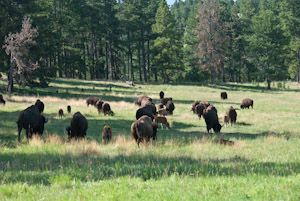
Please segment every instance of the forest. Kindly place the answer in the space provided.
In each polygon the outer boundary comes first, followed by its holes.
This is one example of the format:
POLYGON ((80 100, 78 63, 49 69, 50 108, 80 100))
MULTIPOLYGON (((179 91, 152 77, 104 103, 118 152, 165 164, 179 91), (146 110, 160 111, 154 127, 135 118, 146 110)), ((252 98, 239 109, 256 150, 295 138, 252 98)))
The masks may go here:
POLYGON ((0 76, 8 78, 7 91, 12 92, 14 83, 24 86, 37 86, 47 87, 50 81, 56 78, 66 78, 114 80, 128 80, 138 82, 241 82, 267 82, 269 88, 272 81, 285 80, 297 80, 300 70, 300 0, 284 0, 280 1, 270 0, 196 0, 176 1, 172 6, 168 6, 165 0, 30 0, 26 1, 18 0, 5 0, 0 2, 0 76))

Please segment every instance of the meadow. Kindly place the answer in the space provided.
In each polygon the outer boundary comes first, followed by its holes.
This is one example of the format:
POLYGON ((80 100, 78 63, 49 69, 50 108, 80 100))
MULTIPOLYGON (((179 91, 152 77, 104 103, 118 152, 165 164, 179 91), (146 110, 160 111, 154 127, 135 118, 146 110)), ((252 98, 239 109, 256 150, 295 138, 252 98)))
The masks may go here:
MULTIPOLYGON (((50 84, 50 88, 39 88, 17 87, 14 94, 3 94, 7 102, 5 106, 0 105, 0 200, 201 200, 300 200, 300 133, 299 129, 300 111, 300 87, 295 83, 287 83, 285 88, 277 88, 276 84, 270 92, 263 84, 238 84, 234 83, 218 84, 140 84, 132 87, 120 82, 86 81, 71 79, 58 79, 50 84), (138 148, 130 133, 130 126, 135 120, 135 111, 139 108, 133 103, 140 95, 145 94, 153 98, 155 103, 159 102, 159 93, 162 89, 167 97, 172 97, 176 108, 173 116, 167 116, 172 126, 170 130, 158 128, 157 141, 142 145, 138 148), (230 106, 238 108, 243 98, 252 98, 254 102, 254 109, 237 110, 237 125, 223 127, 220 134, 207 133, 205 122, 190 111, 193 100, 209 101, 217 108, 220 121, 222 116, 230 106), (45 104, 44 114, 48 119, 42 139, 35 137, 28 142, 25 137, 25 129, 22 132, 20 144, 17 140, 17 128, 16 123, 19 112, 33 104, 39 97, 45 104), (66 106, 71 105, 73 114, 79 110, 87 119, 89 126, 86 140, 78 142, 68 142, 66 128, 70 125, 71 115, 67 115, 66 106), (88 96, 96 96, 110 103, 115 116, 103 116, 93 106, 87 107, 85 101, 88 96), (102 130, 105 125, 111 126, 113 134, 112 142, 107 144, 102 141, 102 130), (221 137, 235 142, 233 146, 224 146, 214 142, 221 137), (221 101, 220 91, 227 91, 229 98, 221 101), (59 120, 58 111, 62 107, 66 116, 59 120)), ((0 89, 5 88, 6 80, 0 80, 0 89)))

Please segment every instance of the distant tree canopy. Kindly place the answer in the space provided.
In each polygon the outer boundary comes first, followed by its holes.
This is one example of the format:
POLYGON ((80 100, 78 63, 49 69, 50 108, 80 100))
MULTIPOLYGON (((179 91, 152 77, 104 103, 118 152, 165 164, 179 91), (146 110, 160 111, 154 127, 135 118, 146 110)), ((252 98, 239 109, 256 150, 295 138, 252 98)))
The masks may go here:
POLYGON ((28 59, 24 64, 31 71, 19 73, 20 77, 14 74, 13 79, 20 84, 32 86, 36 85, 47 86, 50 80, 59 77, 86 79, 106 79, 117 80, 122 77, 127 80, 176 82, 177 81, 222 81, 243 82, 294 79, 300 74, 300 0, 284 0, 280 1, 266 0, 257 0, 253 1, 243 0, 177 0, 170 8, 164 0, 125 0, 121 1, 109 0, 25 0, 0 1, 0 47, 5 47, 0 49, 0 73, 9 75, 11 67, 11 54, 7 55, 5 38, 11 33, 19 33, 22 28, 22 21, 25 16, 31 16, 32 27, 37 27, 38 33, 34 40, 37 45, 30 45, 26 51, 28 59), (31 64, 36 62, 39 68, 32 68, 31 64))

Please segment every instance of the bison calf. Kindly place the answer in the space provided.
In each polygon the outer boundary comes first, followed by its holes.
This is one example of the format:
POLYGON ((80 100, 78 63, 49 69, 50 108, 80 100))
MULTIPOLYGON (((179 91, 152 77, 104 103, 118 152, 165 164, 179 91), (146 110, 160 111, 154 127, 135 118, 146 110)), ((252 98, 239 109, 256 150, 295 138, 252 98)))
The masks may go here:
POLYGON ((162 116, 156 116, 154 117, 155 119, 155 123, 159 124, 160 122, 161 125, 162 130, 163 128, 163 123, 169 130, 171 128, 169 122, 168 122, 166 117, 162 116))
POLYGON ((104 126, 102 134, 102 139, 103 137, 104 142, 108 143, 111 139, 112 137, 112 131, 111 127, 106 125, 107 126, 104 126))
POLYGON ((80 112, 76 112, 73 116, 72 120, 71 121, 71 125, 65 130, 67 130, 69 139, 80 139, 85 138, 87 129, 88 129, 88 123, 86 119, 80 112))
POLYGON ((232 106, 227 110, 226 114, 228 117, 230 121, 231 125, 236 123, 237 117, 236 108, 235 110, 232 106))
POLYGON ((241 106, 240 104, 241 109, 248 108, 249 110, 250 106, 251 106, 253 110, 253 100, 248 98, 245 99, 243 99, 241 106))
POLYGON ((166 105, 166 111, 171 115, 173 115, 173 111, 175 110, 175 106, 173 102, 170 100, 169 100, 166 105))
POLYGON ((59 109, 58 115, 59 113, 59 118, 62 119, 64 115, 63 109, 59 109))

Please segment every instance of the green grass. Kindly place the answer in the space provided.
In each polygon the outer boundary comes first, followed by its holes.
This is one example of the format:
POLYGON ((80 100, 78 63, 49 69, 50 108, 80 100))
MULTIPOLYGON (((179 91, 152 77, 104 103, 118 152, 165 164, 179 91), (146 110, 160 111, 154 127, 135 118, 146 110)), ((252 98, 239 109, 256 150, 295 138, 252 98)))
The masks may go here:
MULTIPOLYGON (((163 85, 159 84, 139 85, 130 87, 120 83, 58 79, 46 89, 17 88, 17 93, 11 95, 3 94, 8 103, 0 108, 0 200, 300 200, 300 194, 300 142, 299 119, 300 109, 299 105, 300 95, 296 84, 288 82, 286 89, 265 90, 264 86, 245 84, 220 84, 216 85, 186 84, 163 85), (139 108, 132 103, 141 94, 148 94, 158 103, 160 89, 164 91, 167 97, 173 97, 176 109, 173 116, 168 117, 173 129, 158 131, 158 140, 147 145, 143 143, 139 150, 130 133, 130 127, 135 118, 135 111, 139 108), (238 107, 243 98, 252 98, 254 102, 254 109, 238 110, 238 120, 236 125, 222 128, 221 134, 207 134, 204 119, 199 120, 190 110, 194 100, 209 101, 216 107, 220 118, 230 106, 238 107), (22 132, 22 142, 18 144, 16 122, 19 112, 34 103, 38 97, 45 103, 45 115, 49 120, 45 127, 43 139, 33 138, 29 143, 25 138, 25 131, 22 132), (72 113, 79 111, 87 117, 89 125, 86 141, 68 143, 65 128, 69 125, 72 115, 67 115, 62 121, 58 117, 58 109, 63 108, 65 112, 68 104, 72 106, 72 113), (90 96, 97 96, 110 103, 116 115, 112 117, 100 115, 94 107, 86 107, 85 98, 90 96), (113 140, 108 145, 102 142, 102 129, 104 125, 112 126, 113 140), (220 135, 235 142, 235 146, 225 146, 213 143, 220 135), (227 91, 229 99, 224 101, 219 98, 221 91, 227 91)), ((0 79, 0 88, 4 88, 6 81, 0 79)))

